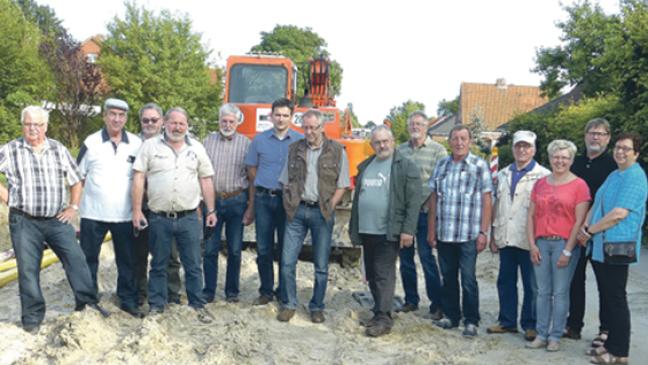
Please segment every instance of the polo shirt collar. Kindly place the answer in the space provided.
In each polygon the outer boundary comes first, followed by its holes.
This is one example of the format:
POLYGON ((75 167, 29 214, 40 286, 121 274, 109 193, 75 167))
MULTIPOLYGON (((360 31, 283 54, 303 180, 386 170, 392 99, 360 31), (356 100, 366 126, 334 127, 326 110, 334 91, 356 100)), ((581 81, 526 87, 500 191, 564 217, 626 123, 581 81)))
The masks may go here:
MULTIPOLYGON (((108 133, 106 128, 104 127, 101 132, 102 138, 102 142, 104 143, 108 141, 110 141, 110 137, 108 133)), ((129 143, 129 139, 127 133, 123 128, 121 131, 121 142, 128 144, 129 143)))
POLYGON ((532 160, 528 165, 523 168, 518 170, 516 164, 514 163, 511 164, 509 168, 511 172, 519 172, 517 173, 523 172, 527 173, 531 171, 535 166, 536 165, 536 161, 534 160, 532 160))

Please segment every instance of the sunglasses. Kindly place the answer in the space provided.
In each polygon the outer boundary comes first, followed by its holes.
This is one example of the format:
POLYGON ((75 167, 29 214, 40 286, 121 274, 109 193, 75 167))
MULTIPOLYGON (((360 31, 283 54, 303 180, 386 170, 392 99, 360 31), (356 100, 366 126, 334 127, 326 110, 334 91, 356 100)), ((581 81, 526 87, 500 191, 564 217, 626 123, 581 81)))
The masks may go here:
POLYGON ((153 124, 157 123, 160 119, 161 118, 142 118, 141 121, 144 124, 153 124))

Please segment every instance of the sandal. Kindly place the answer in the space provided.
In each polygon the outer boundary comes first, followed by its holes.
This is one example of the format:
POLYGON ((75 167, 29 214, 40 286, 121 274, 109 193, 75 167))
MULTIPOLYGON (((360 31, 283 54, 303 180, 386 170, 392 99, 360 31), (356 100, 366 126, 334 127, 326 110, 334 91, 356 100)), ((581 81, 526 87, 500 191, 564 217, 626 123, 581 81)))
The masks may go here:
POLYGON ((607 353, 607 349, 605 347, 601 346, 597 347, 592 347, 585 351, 585 355, 590 356, 595 356, 602 355, 606 353, 607 353))
POLYGON ((608 333, 604 331, 603 331, 599 333, 599 335, 592 340, 591 345, 593 347, 599 347, 604 346, 605 342, 606 341, 608 337, 608 333))
POLYGON ((590 362, 593 364, 620 364, 625 365, 629 364, 628 357, 617 357, 609 353, 604 353, 606 354, 603 354, 591 357, 590 362))

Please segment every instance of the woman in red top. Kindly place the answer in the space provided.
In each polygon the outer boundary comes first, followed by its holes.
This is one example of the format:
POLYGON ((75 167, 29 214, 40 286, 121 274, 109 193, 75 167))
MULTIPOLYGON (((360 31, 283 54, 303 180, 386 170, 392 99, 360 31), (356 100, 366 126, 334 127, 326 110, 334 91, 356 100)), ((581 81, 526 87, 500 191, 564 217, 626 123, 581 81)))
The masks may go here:
POLYGON ((553 140, 548 147, 552 174, 538 181, 533 188, 528 214, 527 234, 530 246, 530 253, 538 287, 536 306, 537 318, 536 328, 538 335, 534 341, 525 346, 529 348, 545 348, 549 351, 559 351, 559 344, 566 322, 569 306, 569 291, 571 280, 578 258, 579 250, 573 250, 577 243, 576 236, 589 207, 590 195, 586 182, 569 171, 576 153, 576 147, 572 142, 564 140, 553 140))

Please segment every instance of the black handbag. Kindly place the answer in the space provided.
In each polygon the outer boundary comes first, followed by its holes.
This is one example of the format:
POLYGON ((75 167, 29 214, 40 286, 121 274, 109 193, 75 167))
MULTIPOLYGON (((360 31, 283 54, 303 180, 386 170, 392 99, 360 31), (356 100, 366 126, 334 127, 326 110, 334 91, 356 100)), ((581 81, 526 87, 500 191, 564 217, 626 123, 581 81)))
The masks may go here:
MULTIPOLYGON (((626 265, 637 262, 636 249, 636 242, 632 241, 607 241, 605 238, 605 231, 602 231, 604 262, 611 265, 626 265)), ((601 201, 601 220, 604 215, 603 201, 601 201)))

